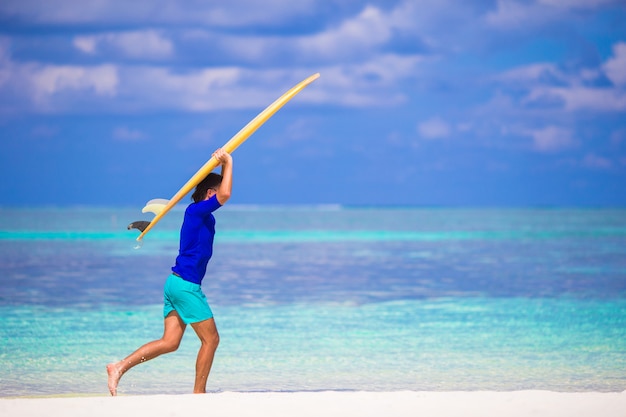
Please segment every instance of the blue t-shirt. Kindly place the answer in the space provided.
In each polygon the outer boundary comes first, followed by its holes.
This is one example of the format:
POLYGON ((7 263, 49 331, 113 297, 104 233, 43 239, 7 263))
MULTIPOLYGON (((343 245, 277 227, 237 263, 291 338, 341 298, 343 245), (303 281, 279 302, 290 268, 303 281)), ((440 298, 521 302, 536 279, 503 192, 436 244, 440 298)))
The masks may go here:
POLYGON ((200 284, 206 272, 207 265, 212 255, 214 237, 215 233, 215 219, 212 213, 222 206, 214 195, 208 200, 190 204, 185 211, 184 220, 181 228, 179 254, 176 259, 176 264, 171 270, 180 276, 185 280, 198 284, 200 284))

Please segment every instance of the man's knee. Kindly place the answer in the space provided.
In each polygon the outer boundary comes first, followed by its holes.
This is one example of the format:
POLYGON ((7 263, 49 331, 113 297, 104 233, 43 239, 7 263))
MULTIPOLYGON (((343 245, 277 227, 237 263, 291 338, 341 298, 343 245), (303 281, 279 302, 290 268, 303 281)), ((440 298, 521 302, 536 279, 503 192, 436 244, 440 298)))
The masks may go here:
POLYGON ((205 337, 201 338, 201 343, 209 346, 213 346, 215 350, 219 344, 220 338, 218 332, 216 331, 204 336, 205 337))
POLYGON ((213 318, 205 321, 197 323, 192 325, 202 344, 204 345, 217 347, 220 339, 219 334, 215 325, 213 318))
POLYGON ((164 348, 168 353, 176 351, 179 348, 181 340, 170 340, 164 339, 163 338, 164 348))

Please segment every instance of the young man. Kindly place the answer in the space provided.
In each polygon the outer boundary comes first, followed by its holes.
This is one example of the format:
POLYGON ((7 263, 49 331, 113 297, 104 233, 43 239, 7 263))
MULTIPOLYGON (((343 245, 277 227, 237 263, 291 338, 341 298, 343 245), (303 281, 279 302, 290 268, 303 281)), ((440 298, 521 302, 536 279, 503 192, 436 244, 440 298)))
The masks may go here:
POLYGON ((207 381, 219 340, 219 336, 211 309, 201 288, 201 283, 206 271, 207 265, 212 255, 213 242, 215 231, 215 219, 212 213, 226 203, 231 196, 233 163, 231 155, 220 148, 212 154, 222 165, 222 174, 210 174, 198 184, 192 196, 194 202, 187 207, 181 229, 179 254, 164 287, 164 332, 162 338, 145 344, 123 360, 107 365, 109 391, 114 397, 117 393, 117 386, 122 375, 134 366, 157 357, 162 354, 176 351, 183 336, 187 324, 191 325, 202 343, 197 356, 194 393, 205 393, 207 381))

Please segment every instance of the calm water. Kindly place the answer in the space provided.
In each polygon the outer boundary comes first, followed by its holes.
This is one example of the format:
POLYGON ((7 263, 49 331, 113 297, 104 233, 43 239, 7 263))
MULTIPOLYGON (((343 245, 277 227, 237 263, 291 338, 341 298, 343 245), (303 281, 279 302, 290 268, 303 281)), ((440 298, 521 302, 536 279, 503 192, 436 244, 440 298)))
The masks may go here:
MULTIPOLYGON (((207 389, 214 391, 389 390, 497 390, 546 389, 560 391, 622 391, 626 389, 626 210, 523 210, 291 208, 225 207, 216 214, 218 231, 213 259, 203 286, 215 314, 221 341, 207 389)), ((127 222, 147 217, 134 208, 0 209, 0 396, 91 394, 107 394, 105 364, 122 358, 140 345, 162 335, 162 285, 176 256, 182 211, 171 212, 146 238, 141 249, 134 249, 136 233, 125 230, 127 222)), ((119 394, 191 393, 198 341, 190 328, 179 350, 133 369, 120 381, 119 394)))

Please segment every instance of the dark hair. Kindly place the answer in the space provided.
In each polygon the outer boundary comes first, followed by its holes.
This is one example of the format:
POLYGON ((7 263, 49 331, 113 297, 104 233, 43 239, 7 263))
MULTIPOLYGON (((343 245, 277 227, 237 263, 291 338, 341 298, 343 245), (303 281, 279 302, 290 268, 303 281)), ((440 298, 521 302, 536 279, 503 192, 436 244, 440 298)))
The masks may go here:
POLYGON ((197 202, 202 201, 206 198, 207 190, 218 187, 222 181, 222 176, 216 173, 209 173, 196 187, 192 195, 193 202, 197 202))

